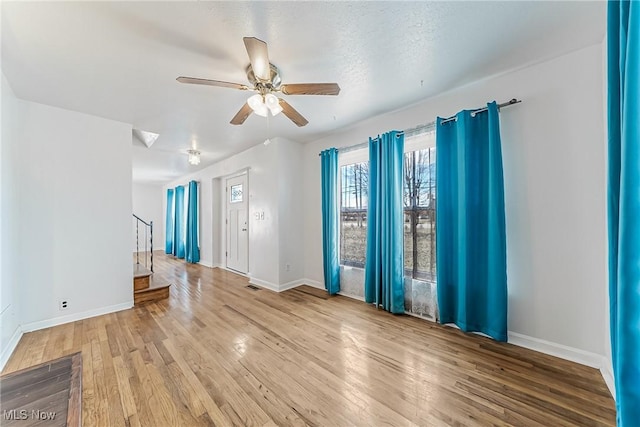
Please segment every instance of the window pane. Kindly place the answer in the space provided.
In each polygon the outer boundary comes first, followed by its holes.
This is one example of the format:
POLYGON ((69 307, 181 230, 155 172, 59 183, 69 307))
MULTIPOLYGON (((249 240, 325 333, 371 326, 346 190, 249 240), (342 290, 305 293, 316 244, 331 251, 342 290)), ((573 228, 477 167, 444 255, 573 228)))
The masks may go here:
POLYGON ((366 217, 368 202, 368 181, 369 175, 368 162, 349 164, 341 167, 341 221, 340 244, 340 264, 364 268, 366 246, 366 217))
POLYGON ((238 202, 242 202, 243 198, 243 193, 242 184, 238 184, 236 185, 232 185, 231 187, 230 202, 233 203, 238 202))
POLYGON ((435 187, 436 183, 435 166, 436 157, 435 148, 428 148, 405 153, 404 166, 404 242, 405 274, 410 277, 430 281, 435 281, 435 270, 436 266, 435 253, 435 187))

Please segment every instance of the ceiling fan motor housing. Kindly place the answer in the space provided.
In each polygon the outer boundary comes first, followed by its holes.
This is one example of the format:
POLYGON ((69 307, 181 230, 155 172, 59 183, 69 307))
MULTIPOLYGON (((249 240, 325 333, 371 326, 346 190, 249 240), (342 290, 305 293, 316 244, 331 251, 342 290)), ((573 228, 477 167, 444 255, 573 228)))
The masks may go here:
POLYGON ((247 67, 246 70, 247 77, 250 83, 254 85, 255 89, 263 93, 263 92, 267 93, 273 90, 278 90, 281 84, 281 79, 278 68, 274 65, 270 63, 270 81, 262 81, 257 79, 250 63, 247 67))

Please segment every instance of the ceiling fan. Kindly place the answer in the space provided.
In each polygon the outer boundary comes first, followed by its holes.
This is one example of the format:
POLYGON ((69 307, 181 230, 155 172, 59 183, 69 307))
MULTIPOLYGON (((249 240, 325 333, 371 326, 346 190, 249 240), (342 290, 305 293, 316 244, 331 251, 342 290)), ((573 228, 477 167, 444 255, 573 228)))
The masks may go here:
POLYGON ((183 83, 224 87, 241 90, 258 92, 251 96, 229 123, 236 125, 242 125, 252 112, 264 117, 270 113, 275 115, 281 112, 300 127, 305 126, 309 122, 284 99, 277 97, 274 93, 280 92, 286 95, 338 95, 341 87, 336 83, 310 83, 282 84, 278 68, 269 62, 267 46, 265 42, 254 37, 243 37, 244 42, 250 61, 246 69, 247 77, 252 86, 215 80, 187 77, 182 76, 177 78, 177 81, 183 83))

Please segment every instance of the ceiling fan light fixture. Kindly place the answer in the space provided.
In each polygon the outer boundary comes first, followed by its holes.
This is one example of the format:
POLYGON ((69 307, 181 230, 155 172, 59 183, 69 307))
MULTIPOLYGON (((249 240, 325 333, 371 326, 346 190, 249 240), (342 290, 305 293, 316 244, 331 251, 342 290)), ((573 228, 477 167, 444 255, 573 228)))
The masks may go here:
POLYGON ((201 153, 197 150, 191 149, 187 151, 188 155, 188 160, 189 164, 194 165, 198 165, 200 162, 200 155, 201 153))
POLYGON ((268 109, 264 102, 261 94, 255 94, 248 98, 247 103, 254 112, 256 114, 263 117, 267 117, 268 113, 268 109))
POLYGON ((276 116, 278 114, 283 111, 283 108, 279 105, 276 106, 271 108, 270 109, 272 116, 276 116))
POLYGON ((279 100, 276 96, 270 93, 266 95, 265 94, 264 100, 265 104, 269 109, 272 115, 275 116, 281 112, 283 111, 283 109, 280 105, 279 100))

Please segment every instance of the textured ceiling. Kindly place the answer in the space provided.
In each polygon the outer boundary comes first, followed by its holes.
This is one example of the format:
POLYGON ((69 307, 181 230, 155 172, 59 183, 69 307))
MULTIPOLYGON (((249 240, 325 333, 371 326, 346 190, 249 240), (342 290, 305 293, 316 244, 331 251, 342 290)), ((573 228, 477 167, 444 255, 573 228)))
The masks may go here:
POLYGON ((169 2, 2 2, 2 70, 19 98, 133 124, 134 128, 161 134, 150 149, 134 140, 134 179, 140 181, 166 181, 258 144, 268 137, 281 136, 294 141, 307 142, 368 117, 406 106, 441 92, 521 65, 552 57, 602 41, 605 29, 605 3, 597 2, 169 2), (249 61, 241 37, 254 36, 268 42, 270 61, 280 68, 283 83, 338 82, 342 89, 339 96, 287 96, 287 100, 311 122, 300 129, 282 115, 268 120, 252 114, 241 127, 228 124, 251 93, 231 89, 178 84, 174 78, 183 75, 247 84, 244 70, 249 61), (193 144, 204 153, 200 167, 187 165, 185 152, 193 144))

